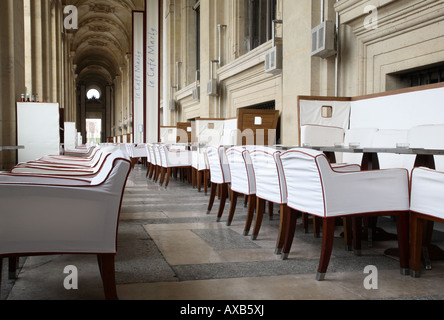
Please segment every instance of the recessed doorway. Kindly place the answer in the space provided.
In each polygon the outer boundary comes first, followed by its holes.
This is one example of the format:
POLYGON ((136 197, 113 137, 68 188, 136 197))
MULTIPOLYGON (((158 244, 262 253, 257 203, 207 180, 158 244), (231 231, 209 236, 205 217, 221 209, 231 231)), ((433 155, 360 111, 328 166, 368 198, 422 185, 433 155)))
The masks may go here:
POLYGON ((86 119, 86 127, 87 139, 87 143, 93 145, 97 145, 101 143, 102 129, 102 120, 100 119, 86 119))

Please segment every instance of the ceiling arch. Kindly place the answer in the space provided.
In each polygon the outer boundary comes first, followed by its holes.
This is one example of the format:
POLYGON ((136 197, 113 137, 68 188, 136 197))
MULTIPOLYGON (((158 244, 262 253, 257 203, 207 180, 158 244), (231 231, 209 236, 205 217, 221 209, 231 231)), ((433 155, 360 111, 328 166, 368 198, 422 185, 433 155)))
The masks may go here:
POLYGON ((71 50, 74 54, 74 63, 77 67, 76 70, 78 81, 88 85, 97 85, 101 80, 105 85, 113 82, 114 78, 120 74, 122 66, 126 63, 128 54, 131 52, 132 32, 132 10, 144 10, 144 0, 65 0, 64 5, 74 5, 78 11, 78 29, 73 32, 71 44, 71 50))

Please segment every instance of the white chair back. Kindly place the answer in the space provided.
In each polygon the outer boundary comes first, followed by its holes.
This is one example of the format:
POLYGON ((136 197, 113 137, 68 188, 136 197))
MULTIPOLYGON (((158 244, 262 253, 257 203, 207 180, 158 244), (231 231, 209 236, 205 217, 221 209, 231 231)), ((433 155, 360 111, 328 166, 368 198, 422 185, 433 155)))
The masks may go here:
POLYGON ((294 149, 281 154, 281 159, 287 185, 288 195, 288 206, 293 209, 323 217, 343 216, 350 214, 401 211, 409 211, 408 170, 400 169, 340 172, 333 169, 325 155, 318 151, 303 149, 294 149))
POLYGON ((98 185, 102 183, 107 179, 108 179, 108 175, 111 171, 114 165, 115 160, 120 158, 123 159, 129 160, 126 154, 125 154, 119 150, 117 150, 107 156, 105 161, 103 165, 96 175, 91 181, 91 185, 98 185))
POLYGON ((292 208, 304 212, 314 214, 320 216, 324 216, 324 207, 323 190, 318 168, 315 159, 320 156, 326 156, 321 152, 310 149, 303 149, 303 151, 293 150, 283 153, 280 157, 286 181, 287 191, 287 205, 292 208))
POLYGON ((226 153, 229 166, 231 181, 231 189, 239 193, 247 195, 251 195, 256 193, 256 184, 255 180, 253 167, 251 158, 249 153, 245 147, 237 146, 229 149, 226 153))
POLYGON ((207 159, 210 171, 211 181, 212 183, 221 184, 226 183, 230 183, 230 175, 228 166, 228 162, 225 151, 224 147, 221 146, 217 147, 207 147, 207 159))
POLYGON ((159 145, 155 144, 153 144, 153 149, 156 161, 156 165, 159 166, 163 166, 162 159, 159 148, 159 145))
MULTIPOLYGON (((373 143, 374 137, 378 129, 374 128, 353 128, 355 129, 350 129, 346 131, 344 141, 344 145, 348 145, 351 143, 359 143, 361 147, 373 147, 373 143)), ((353 164, 361 164, 363 155, 358 153, 344 153, 343 156, 342 161, 346 163, 353 164)))
POLYGON ((281 162, 279 158, 280 152, 274 149, 260 146, 258 147, 251 148, 250 153, 251 158, 254 171, 256 186, 256 197, 279 204, 287 204, 287 197, 286 184, 283 173, 281 162))
POLYGON ((200 171, 209 169, 209 166, 207 162, 206 152, 206 148, 198 148, 198 150, 192 151, 192 167, 197 170, 200 171))
MULTIPOLYGON (((408 141, 411 148, 439 149, 444 149, 444 125, 423 125, 421 126, 417 126, 410 129, 408 135, 408 141)), ((434 156, 435 162, 436 170, 440 171, 444 171, 444 156, 434 156)), ((414 159, 410 157, 410 161, 407 165, 412 168, 414 159)))
POLYGON ((156 154, 155 156, 154 145, 152 144, 147 144, 148 152, 150 156, 150 161, 153 165, 157 165, 156 154))

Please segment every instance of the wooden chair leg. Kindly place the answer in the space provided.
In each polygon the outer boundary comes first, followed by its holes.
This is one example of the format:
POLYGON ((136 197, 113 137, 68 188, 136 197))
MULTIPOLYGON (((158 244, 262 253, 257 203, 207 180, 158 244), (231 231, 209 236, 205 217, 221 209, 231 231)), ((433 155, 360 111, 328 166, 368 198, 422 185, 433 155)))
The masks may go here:
POLYGON ((100 254, 96 257, 98 257, 98 262, 101 275, 104 289, 105 295, 106 300, 118 300, 115 277, 115 256, 111 254, 100 254))
POLYGON ((281 257, 284 261, 285 260, 287 259, 290 252, 293 241, 296 228, 297 218, 298 213, 295 209, 288 208, 287 210, 288 218, 287 225, 287 229, 285 233, 284 245, 283 246, 281 257))
POLYGON ((193 188, 193 189, 197 187, 197 170, 194 168, 192 168, 191 175, 191 184, 193 188))
POLYGON ((220 185, 221 198, 220 199, 219 209, 217 217, 217 222, 220 222, 225 208, 225 204, 227 199, 228 191, 228 184, 225 183, 220 185))
POLYGON ((402 213, 397 216, 397 234, 399 250, 400 266, 401 274, 405 275, 409 275, 409 227, 408 222, 409 224, 408 217, 409 217, 408 213, 402 213))
POLYGON ((256 208, 256 195, 249 195, 248 198, 248 203, 247 216, 244 231, 244 236, 247 236, 249 233, 253 219, 255 210, 256 208))
POLYGON ((343 220, 344 232, 344 236, 345 250, 348 251, 352 251, 353 234, 352 233, 352 224, 351 217, 344 217, 343 220))
POLYGON ((268 216, 270 221, 273 220, 273 202, 269 201, 268 202, 268 216))
POLYGON ((150 171, 150 165, 148 165, 146 173, 146 179, 149 175, 150 171))
POLYGON ((231 191, 231 203, 230 207, 229 216, 226 224, 227 226, 231 226, 234 216, 237 204, 238 194, 238 193, 234 191, 231 191))
POLYGON ((281 204, 280 207, 280 223, 277 241, 276 246, 275 254, 280 255, 282 252, 285 240, 285 235, 287 231, 288 219, 289 213, 289 209, 287 205, 285 204, 281 204))
POLYGON ((164 181, 165 181, 166 169, 165 167, 161 167, 161 174, 159 184, 162 185, 163 185, 164 181))
POLYGON ((160 168, 161 170, 160 166, 156 166, 155 170, 154 179, 153 178, 154 182, 158 182, 160 173, 160 168))
POLYGON ((431 241, 434 227, 434 222, 429 220, 424 220, 423 223, 424 227, 423 238, 423 243, 422 247, 423 253, 423 257, 426 271, 427 270, 432 270, 432 265, 430 257, 429 249, 431 245, 431 241))
POLYGON ((3 266, 3 258, 0 258, 0 291, 1 293, 2 282, 3 266))
POLYGON ((318 216, 313 216, 313 225, 314 237, 316 238, 320 238, 320 232, 321 218, 317 217, 318 216))
POLYGON ((209 170, 204 170, 204 188, 205 196, 208 192, 209 176, 209 170))
POLYGON ((155 165, 151 164, 150 165, 150 170, 149 168, 150 172, 148 178, 152 180, 154 175, 155 169, 155 165))
POLYGON ((410 249, 410 264, 411 276, 416 278, 420 277, 421 265, 421 260, 423 239, 424 223, 423 219, 420 218, 417 213, 411 212, 410 215, 410 228, 411 232, 410 249))
POLYGON ((329 263, 333 247, 334 236, 335 224, 335 218, 323 218, 323 233, 321 253, 318 270, 316 277, 316 280, 320 281, 324 280, 326 272, 328 268, 329 263))
POLYGON ((258 236, 262 222, 265 206, 265 200, 262 199, 258 197, 256 197, 256 214, 255 223, 253 231, 251 238, 252 240, 256 240, 258 236))
POLYGON ((303 225, 305 232, 305 234, 308 234, 309 233, 308 229, 309 223, 308 214, 306 213, 302 213, 303 225))
POLYGON ((166 178, 165 187, 166 188, 168 187, 172 173, 172 168, 168 167, 170 168, 167 168, 166 178))
POLYGON ((209 203, 207 210, 207 214, 208 216, 211 212, 214 202, 216 194, 217 186, 217 184, 213 183, 211 183, 211 187, 209 203))
POLYGON ((17 278, 17 271, 19 262, 19 258, 14 256, 8 258, 8 276, 10 280, 18 279, 17 278))
POLYGON ((202 173, 203 172, 196 170, 196 181, 198 192, 201 192, 202 186, 202 173))
POLYGON ((249 200, 249 196, 248 195, 244 195, 244 208, 247 208, 249 200))
POLYGON ((360 256, 361 254, 361 247, 362 227, 362 218, 363 217, 355 216, 350 219, 352 219, 353 239, 353 248, 355 255, 360 256))

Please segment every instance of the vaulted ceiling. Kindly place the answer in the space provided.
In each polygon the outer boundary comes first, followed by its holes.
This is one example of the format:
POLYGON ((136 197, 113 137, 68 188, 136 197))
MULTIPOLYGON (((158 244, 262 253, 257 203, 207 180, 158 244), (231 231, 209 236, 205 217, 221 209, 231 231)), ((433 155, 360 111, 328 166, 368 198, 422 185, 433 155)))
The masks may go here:
POLYGON ((132 25, 132 10, 144 10, 144 0, 65 0, 64 5, 74 5, 78 11, 78 29, 73 31, 71 47, 71 52, 74 53, 74 63, 77 67, 78 81, 84 83, 88 86, 102 86, 112 82, 115 77, 121 73, 120 68, 125 65, 126 56, 131 53, 132 25))

